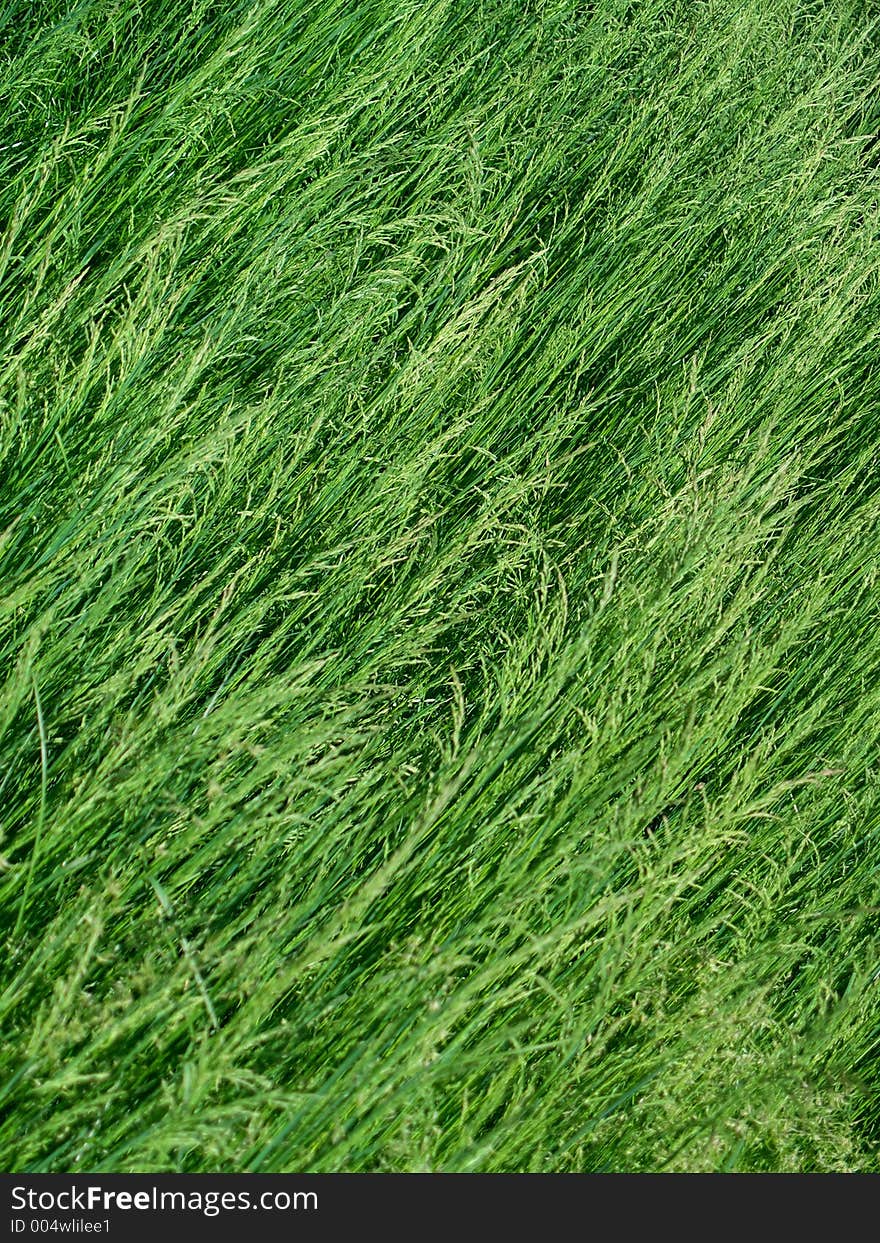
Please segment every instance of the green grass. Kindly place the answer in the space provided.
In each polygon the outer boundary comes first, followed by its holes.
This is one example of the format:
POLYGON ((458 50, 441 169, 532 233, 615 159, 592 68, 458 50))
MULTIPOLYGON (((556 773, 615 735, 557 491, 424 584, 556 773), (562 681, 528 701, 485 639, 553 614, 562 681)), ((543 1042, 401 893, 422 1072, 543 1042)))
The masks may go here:
POLYGON ((868 0, 346 0, 6 0, 0 17, 0 1165, 13 1170, 877 1170, 880 1135, 880 171, 880 29, 868 0))

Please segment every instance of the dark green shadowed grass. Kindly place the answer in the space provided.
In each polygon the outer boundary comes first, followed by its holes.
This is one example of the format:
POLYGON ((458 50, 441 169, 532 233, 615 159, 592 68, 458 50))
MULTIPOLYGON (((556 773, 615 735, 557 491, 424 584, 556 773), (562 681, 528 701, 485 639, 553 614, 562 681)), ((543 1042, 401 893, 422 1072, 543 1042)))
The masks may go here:
POLYGON ((880 580, 879 30, 871 6, 851 0, 645 0, 639 3, 275 0, 223 5, 165 0, 13 3, 0 10, 0 1160, 14 1170, 877 1170, 880 1095, 880 580))

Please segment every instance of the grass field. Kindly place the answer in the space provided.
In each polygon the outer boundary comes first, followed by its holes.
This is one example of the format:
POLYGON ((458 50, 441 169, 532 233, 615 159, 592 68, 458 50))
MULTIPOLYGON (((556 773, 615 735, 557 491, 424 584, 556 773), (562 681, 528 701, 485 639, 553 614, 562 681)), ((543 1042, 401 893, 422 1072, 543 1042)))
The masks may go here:
POLYGON ((0 1167, 19 1171, 258 1170, 879 1170, 880 1126, 880 13, 866 0, 225 0, 5 0, 0 22, 0 1167))

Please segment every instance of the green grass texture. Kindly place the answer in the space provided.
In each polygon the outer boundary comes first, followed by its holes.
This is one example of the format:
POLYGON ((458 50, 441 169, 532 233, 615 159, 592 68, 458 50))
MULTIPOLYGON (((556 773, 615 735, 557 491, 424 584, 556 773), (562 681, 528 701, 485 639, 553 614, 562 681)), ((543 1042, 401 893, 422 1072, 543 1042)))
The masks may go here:
POLYGON ((880 1169, 880 12, 864 0, 5 0, 0 30, 0 1165, 20 1171, 867 1171, 880 1169))

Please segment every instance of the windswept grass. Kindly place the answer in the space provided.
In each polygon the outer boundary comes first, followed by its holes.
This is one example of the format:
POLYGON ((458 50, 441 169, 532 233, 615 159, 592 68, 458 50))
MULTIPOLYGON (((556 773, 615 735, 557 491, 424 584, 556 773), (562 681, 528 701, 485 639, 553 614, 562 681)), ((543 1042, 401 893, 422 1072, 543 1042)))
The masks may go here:
POLYGON ((10 0, 0 11, 0 773, 0 1160, 14 1170, 629 1170, 876 1169, 880 1119, 880 586, 880 181, 880 38, 873 6, 858 0, 485 0, 229 0, 10 0))

